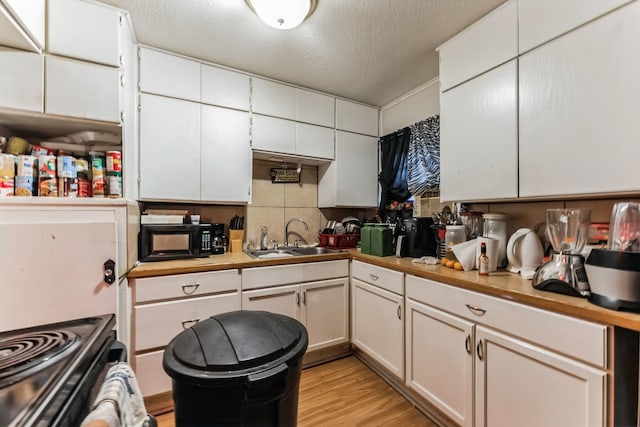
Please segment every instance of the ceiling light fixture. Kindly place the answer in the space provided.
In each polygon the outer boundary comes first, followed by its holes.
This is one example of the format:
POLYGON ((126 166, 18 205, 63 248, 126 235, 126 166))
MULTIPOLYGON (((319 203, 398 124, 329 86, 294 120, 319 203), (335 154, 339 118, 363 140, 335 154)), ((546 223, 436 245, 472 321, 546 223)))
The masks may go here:
POLYGON ((299 25, 314 12, 317 5, 317 0, 244 0, 247 4, 256 14, 261 20, 270 26, 279 29, 290 29, 299 25))

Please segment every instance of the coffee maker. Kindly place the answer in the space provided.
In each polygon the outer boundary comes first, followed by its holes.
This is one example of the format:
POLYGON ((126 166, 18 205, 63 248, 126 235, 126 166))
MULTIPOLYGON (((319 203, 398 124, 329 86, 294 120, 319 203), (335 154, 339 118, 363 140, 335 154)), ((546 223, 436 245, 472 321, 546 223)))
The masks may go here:
POLYGON ((410 257, 419 258, 423 256, 436 256, 437 247, 436 230, 432 227, 433 223, 433 219, 428 217, 424 218, 413 217, 409 218, 398 219, 399 223, 396 225, 395 252, 396 256, 401 257, 410 257))
POLYGON ((224 242, 225 238, 224 233, 224 223, 212 223, 212 255, 221 254, 225 254, 224 242))

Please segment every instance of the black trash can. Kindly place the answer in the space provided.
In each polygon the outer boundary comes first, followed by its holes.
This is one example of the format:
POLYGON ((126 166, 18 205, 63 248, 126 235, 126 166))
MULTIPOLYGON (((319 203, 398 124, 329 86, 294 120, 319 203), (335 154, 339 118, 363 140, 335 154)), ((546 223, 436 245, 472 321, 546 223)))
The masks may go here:
POLYGON ((175 419, 177 427, 220 426, 295 426, 297 421, 298 392, 302 358, 308 346, 308 335, 304 326, 294 318, 262 311, 236 311, 213 316, 200 322, 176 336, 165 349, 163 367, 172 380, 175 419))

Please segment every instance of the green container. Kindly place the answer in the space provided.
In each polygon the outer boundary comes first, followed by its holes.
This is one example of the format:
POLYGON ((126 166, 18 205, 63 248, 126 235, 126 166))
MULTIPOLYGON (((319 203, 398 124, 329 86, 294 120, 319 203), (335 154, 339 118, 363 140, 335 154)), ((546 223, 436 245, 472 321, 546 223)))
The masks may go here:
POLYGON ((370 244, 370 254, 377 256, 388 256, 393 255, 392 238, 393 240, 392 231, 387 225, 382 225, 373 227, 371 231, 370 244))
POLYGON ((366 254, 371 254, 371 233, 373 226, 364 225, 361 229, 360 232, 361 244, 360 242, 361 249, 361 253, 366 254))

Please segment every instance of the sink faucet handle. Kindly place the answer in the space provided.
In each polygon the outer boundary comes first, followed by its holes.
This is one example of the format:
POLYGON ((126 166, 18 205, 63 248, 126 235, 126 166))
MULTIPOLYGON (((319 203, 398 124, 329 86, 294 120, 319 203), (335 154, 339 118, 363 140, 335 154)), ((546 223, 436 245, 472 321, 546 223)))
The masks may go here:
POLYGON ((294 242, 294 247, 297 248, 299 247, 299 243, 300 239, 295 239, 294 242))
POLYGON ((278 240, 273 239, 269 241, 271 242, 270 243, 274 244, 273 245, 273 249, 276 250, 278 249, 278 240))

